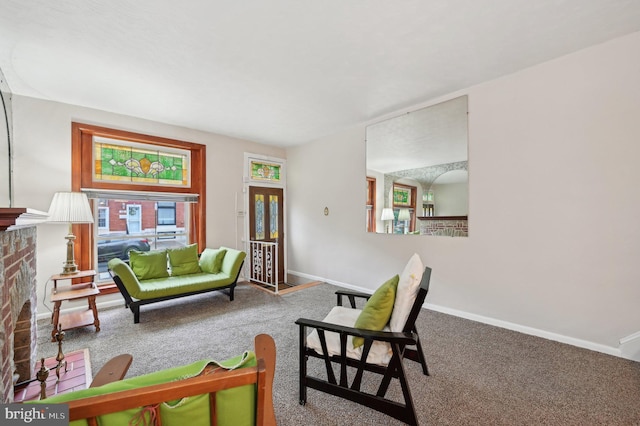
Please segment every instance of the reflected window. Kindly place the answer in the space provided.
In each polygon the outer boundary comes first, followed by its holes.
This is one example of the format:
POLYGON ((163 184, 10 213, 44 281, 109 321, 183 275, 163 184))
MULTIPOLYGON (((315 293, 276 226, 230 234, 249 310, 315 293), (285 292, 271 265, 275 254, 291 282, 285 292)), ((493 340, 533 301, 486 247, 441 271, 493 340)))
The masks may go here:
POLYGON ((366 210, 366 224, 367 232, 376 232, 376 221, 375 219, 376 205, 375 201, 376 197, 376 182, 375 178, 367 177, 366 210))
POLYGON ((393 233, 398 234, 406 234, 415 232, 416 214, 416 200, 417 188, 413 186, 395 183, 393 186, 393 200, 394 220, 393 233))

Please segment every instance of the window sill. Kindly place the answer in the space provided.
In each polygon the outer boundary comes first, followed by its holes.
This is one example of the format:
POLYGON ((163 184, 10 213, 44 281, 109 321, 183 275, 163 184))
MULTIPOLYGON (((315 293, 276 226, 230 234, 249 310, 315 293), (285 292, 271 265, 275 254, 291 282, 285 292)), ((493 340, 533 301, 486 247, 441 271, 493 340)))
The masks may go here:
POLYGON ((97 286, 100 291, 100 295, 105 295, 119 293, 119 291, 115 283, 111 282, 104 282, 106 283, 98 284, 97 286))

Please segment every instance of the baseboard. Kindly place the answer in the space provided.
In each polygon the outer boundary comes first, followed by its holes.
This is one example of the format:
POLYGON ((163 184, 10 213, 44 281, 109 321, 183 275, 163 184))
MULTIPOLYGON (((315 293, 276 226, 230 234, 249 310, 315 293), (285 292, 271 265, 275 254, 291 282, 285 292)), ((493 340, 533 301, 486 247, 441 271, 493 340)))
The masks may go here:
POLYGON ((620 346, 622 357, 632 360, 636 361, 640 361, 640 331, 627 336, 620 339, 620 346))
MULTIPOLYGON (((567 336, 509 322, 493 318, 454 309, 429 303, 424 303, 423 308, 470 320, 514 331, 563 343, 582 348, 599 352, 618 357, 640 361, 635 355, 630 355, 626 353, 621 349, 567 336)), ((348 288, 353 290, 371 293, 371 289, 366 289, 337 281, 289 270, 291 274, 319 281, 323 281, 338 286, 348 288)), ((627 337, 627 341, 633 340, 640 343, 640 332, 639 332, 627 337)))
POLYGON ((422 306, 428 309, 466 319, 498 327, 510 330, 567 344, 619 357, 623 357, 620 349, 604 345, 555 333, 497 319, 458 310, 429 303, 426 303, 422 306))

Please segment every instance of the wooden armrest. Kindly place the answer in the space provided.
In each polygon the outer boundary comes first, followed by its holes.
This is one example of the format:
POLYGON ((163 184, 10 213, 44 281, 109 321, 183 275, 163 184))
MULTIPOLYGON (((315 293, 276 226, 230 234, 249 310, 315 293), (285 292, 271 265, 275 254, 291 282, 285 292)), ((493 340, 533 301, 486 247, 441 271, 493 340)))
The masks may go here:
POLYGON ((276 356, 276 348, 274 340, 270 335, 264 334, 260 334, 254 337, 254 346, 256 358, 264 360, 266 372, 264 392, 264 400, 261 404, 259 403, 257 408, 259 412, 264 406, 264 413, 257 412, 257 419, 264 418, 264 425, 276 425, 276 419, 273 404, 273 395, 272 391, 275 372, 276 356))
POLYGON ((417 341, 417 336, 412 332, 401 332, 379 331, 369 330, 350 327, 314 320, 303 318, 299 318, 295 323, 302 327, 309 327, 321 330, 334 332, 371 339, 375 341, 381 341, 405 345, 415 345, 417 341))
POLYGON ((350 302, 351 308, 356 308, 356 304, 355 299, 360 298, 367 300, 371 297, 371 294, 360 292, 348 290, 338 290, 334 293, 337 295, 337 305, 342 307, 342 297, 347 296, 350 302))
POLYGON ((109 360, 99 371, 94 378, 90 386, 90 388, 101 386, 112 382, 122 380, 126 374, 132 362, 133 357, 129 354, 121 354, 109 360))

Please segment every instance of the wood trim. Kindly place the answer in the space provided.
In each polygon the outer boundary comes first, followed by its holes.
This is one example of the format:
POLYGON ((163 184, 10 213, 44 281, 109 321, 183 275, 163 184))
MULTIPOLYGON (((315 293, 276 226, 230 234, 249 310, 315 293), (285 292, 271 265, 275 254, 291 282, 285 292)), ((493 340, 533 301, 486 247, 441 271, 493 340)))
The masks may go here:
POLYGON ((28 210, 25 208, 0 208, 0 231, 5 231, 9 227, 15 225, 17 218, 28 210))
POLYGON ((468 220, 468 216, 426 216, 421 217, 416 218, 419 220, 468 220))
POLYGON ((367 218, 367 232, 376 232, 376 193, 377 195, 376 189, 377 181, 375 178, 366 176, 367 186, 367 204, 372 205, 370 214, 367 218))
MULTIPOLYGON (((201 144, 137 133, 87 124, 72 122, 71 159, 72 191, 78 191, 82 188, 107 189, 126 191, 143 191, 154 192, 160 190, 165 192, 168 188, 142 184, 130 184, 103 182, 94 182, 92 175, 93 148, 92 141, 94 136, 100 136, 144 144, 189 150, 191 154, 191 188, 171 188, 170 192, 181 193, 195 193, 199 195, 199 201, 191 205, 190 213, 191 222, 189 238, 190 242, 196 242, 200 248, 206 247, 206 146, 201 144)), ((94 237, 90 226, 82 225, 73 225, 73 231, 77 238, 75 245, 75 256, 79 269, 92 269, 94 237)))
POLYGON ((228 371, 220 371, 210 365, 198 376, 161 384, 140 387, 133 389, 68 401, 70 421, 85 419, 91 424, 97 424, 95 417, 107 414, 172 400, 208 393, 213 393, 223 390, 255 383, 256 391, 256 425, 271 426, 276 425, 276 418, 274 413, 272 388, 276 362, 276 347, 272 337, 263 333, 254 338, 254 350, 257 360, 257 365, 253 367, 245 367, 228 371))

